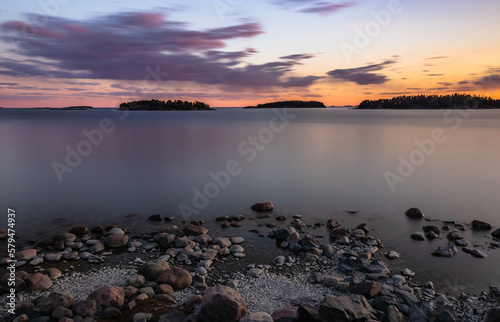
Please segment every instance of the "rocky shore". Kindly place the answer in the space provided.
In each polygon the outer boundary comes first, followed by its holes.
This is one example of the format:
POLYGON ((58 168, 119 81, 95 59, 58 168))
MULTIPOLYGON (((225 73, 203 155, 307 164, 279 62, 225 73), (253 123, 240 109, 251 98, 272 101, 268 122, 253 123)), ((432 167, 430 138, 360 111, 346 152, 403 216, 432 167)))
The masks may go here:
MULTIPOLYGON (((418 321, 500 321, 499 289, 492 284, 489 291, 474 297, 465 293, 456 298, 438 292, 431 281, 424 283, 414 282, 415 273, 409 268, 393 271, 387 262, 400 256, 395 250, 384 251, 382 241, 376 238, 367 224, 361 223, 355 227, 345 227, 333 218, 323 223, 309 223, 298 214, 292 218, 273 214, 274 204, 261 202, 250 207, 262 218, 272 218, 276 221, 265 225, 273 230, 267 235, 252 227, 252 239, 233 233, 216 235, 209 232, 202 221, 180 221, 173 217, 151 216, 148 220, 162 222, 157 231, 135 236, 127 227, 75 227, 47 242, 43 242, 16 252, 16 262, 6 258, 0 261, 3 267, 16 267, 0 277, 2 296, 0 307, 2 321, 220 321, 418 321), (258 238, 264 238, 283 251, 283 255, 271 258, 265 264, 248 261, 256 256, 248 251, 258 238), (318 240, 312 232, 312 228, 323 228, 329 232, 329 241, 318 240), (15 305, 11 297, 11 283, 15 284, 15 305), (6 311, 15 306, 14 314, 6 311)), ((457 246, 476 257, 484 258, 483 252, 461 237, 459 224, 450 222, 441 227, 428 225, 410 236, 416 240, 435 238, 445 230, 450 244, 438 247, 433 256, 451 256, 457 252, 457 246)), ((219 217, 216 222, 223 228, 230 226, 245 230, 245 216, 219 217)), ((424 219, 424 213, 413 207, 405 213, 412 220, 424 219)), ((492 225, 476 220, 471 223, 471 229, 490 230, 492 225)), ((494 231, 491 246, 497 244, 500 231, 494 231)))

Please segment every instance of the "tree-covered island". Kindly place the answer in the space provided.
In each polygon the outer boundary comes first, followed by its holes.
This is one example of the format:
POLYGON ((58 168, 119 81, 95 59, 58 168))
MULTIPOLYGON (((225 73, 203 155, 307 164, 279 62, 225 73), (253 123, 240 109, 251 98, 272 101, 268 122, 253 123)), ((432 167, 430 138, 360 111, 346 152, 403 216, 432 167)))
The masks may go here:
POLYGON ((205 103, 197 101, 193 102, 178 100, 172 100, 165 101, 161 100, 154 99, 150 100, 143 100, 121 103, 118 110, 143 111, 171 111, 175 110, 179 111, 186 110, 211 110, 210 106, 205 103))
POLYGON ((251 106, 245 108, 323 108, 327 107, 322 102, 316 101, 305 101, 295 100, 292 100, 288 101, 281 101, 269 103, 262 104, 258 104, 256 107, 251 106))
POLYGON ((467 108, 478 109, 493 109, 500 108, 500 100, 488 97, 474 96, 467 94, 454 94, 452 95, 426 95, 404 96, 398 96, 390 99, 366 100, 360 103, 358 109, 463 109, 467 108))

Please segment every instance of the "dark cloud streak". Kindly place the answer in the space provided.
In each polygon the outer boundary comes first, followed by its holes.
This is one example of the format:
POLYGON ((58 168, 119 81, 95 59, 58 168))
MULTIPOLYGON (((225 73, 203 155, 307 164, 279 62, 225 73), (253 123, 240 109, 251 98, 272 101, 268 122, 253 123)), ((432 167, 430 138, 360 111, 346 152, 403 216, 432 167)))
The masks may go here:
POLYGON ((328 75, 334 78, 357 83, 359 85, 365 85, 382 84, 389 81, 388 77, 384 75, 375 73, 373 72, 382 70, 388 66, 397 62, 394 60, 387 60, 382 63, 376 64, 372 64, 362 67, 353 68, 347 69, 336 69, 329 72, 328 71, 328 75))
MULTIPOLYGON (((28 24, 21 21, 10 21, 0 25, 1 30, 8 31, 10 37, 17 37, 19 41, 18 54, 24 56, 17 60, 0 58, 0 74, 17 77, 34 77, 80 79, 100 79, 141 81, 147 78, 152 79, 159 75, 149 75, 147 67, 154 70, 159 68, 165 76, 164 81, 190 81, 202 84, 254 87, 274 86, 281 87, 307 87, 321 77, 312 76, 298 77, 287 77, 287 73, 291 71, 304 60, 314 56, 303 54, 286 56, 276 61, 258 65, 244 64, 244 58, 256 52, 254 48, 235 52, 226 52, 219 50, 226 47, 226 42, 234 39, 251 38, 263 33, 259 23, 248 22, 237 25, 200 31, 189 29, 185 23, 169 20, 161 13, 137 13, 132 12, 109 15, 83 21, 73 20, 53 17, 38 33, 36 37, 23 37, 23 30, 28 24)), ((10 41, 3 36, 2 40, 10 41)))

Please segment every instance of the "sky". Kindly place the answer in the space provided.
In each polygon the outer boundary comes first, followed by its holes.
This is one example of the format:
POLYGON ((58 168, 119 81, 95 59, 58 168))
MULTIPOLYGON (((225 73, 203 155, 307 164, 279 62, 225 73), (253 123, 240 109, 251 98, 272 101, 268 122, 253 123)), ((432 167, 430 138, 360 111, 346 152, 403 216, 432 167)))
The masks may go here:
POLYGON ((166 99, 199 100, 216 107, 239 107, 279 100, 319 100, 330 106, 358 105, 364 99, 388 98, 400 95, 467 93, 500 99, 500 0, 443 0, 437 1, 395 0, 163 0, 121 1, 33 0, 4 3, 0 11, 0 107, 59 107, 81 105, 100 107, 116 107, 123 102, 144 99, 166 99))

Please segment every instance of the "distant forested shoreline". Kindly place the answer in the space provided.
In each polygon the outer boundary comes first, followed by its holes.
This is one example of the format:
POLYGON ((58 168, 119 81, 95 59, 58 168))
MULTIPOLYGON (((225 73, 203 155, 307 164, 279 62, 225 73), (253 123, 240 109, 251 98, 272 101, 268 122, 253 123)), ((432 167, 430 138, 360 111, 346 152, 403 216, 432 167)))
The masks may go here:
POLYGON ((322 107, 322 108, 326 107, 323 102, 315 101, 308 101, 294 100, 291 100, 287 101, 281 101, 262 104, 258 104, 257 106, 250 106, 245 108, 286 108, 315 108, 322 107))
POLYGON ((500 108, 500 100, 489 97, 475 96, 467 94, 455 94, 451 95, 425 95, 403 96, 399 96, 389 99, 369 100, 365 100, 358 105, 358 109, 462 109, 466 108, 483 109, 495 109, 500 108))
POLYGON ((157 111, 180 110, 209 110, 211 109, 209 105, 205 103, 197 101, 193 102, 178 100, 170 100, 166 101, 154 99, 150 100, 143 100, 121 103, 118 110, 143 111, 157 111))

